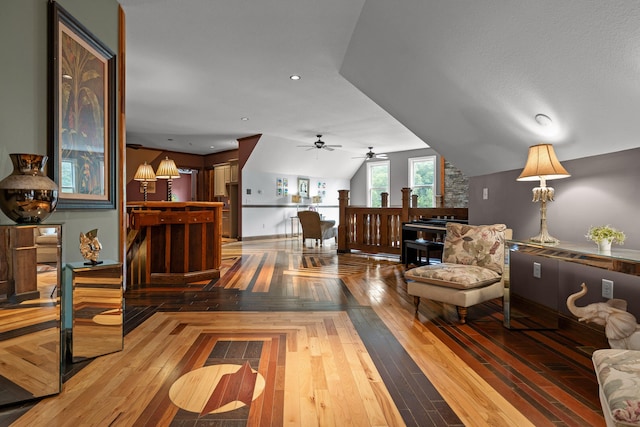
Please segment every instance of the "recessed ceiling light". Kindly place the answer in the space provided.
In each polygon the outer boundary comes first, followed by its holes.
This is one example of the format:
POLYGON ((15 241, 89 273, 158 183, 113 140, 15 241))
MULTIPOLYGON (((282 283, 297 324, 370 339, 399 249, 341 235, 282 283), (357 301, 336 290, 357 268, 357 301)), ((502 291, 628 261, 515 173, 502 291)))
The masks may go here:
POLYGON ((241 117, 241 121, 247 121, 250 119, 247 117, 241 117))
POLYGON ((216 147, 212 145, 211 144, 210 149, 214 149, 216 147))
POLYGON ((536 122, 542 126, 549 126, 552 122, 551 118, 544 114, 537 114, 535 117, 536 122))
POLYGON ((290 79, 296 81, 301 79, 301 76, 296 74, 290 76, 290 79))

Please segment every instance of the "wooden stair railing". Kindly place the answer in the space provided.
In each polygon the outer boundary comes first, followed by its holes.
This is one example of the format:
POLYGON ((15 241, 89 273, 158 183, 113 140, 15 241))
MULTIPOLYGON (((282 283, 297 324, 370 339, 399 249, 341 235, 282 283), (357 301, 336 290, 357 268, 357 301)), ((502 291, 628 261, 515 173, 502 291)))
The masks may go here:
MULTIPOLYGON (((354 250, 371 253, 401 254, 402 248, 402 224, 408 222, 420 219, 440 218, 447 219, 468 219, 468 208, 423 208, 411 207, 410 201, 412 201, 410 188, 403 188, 402 207, 390 208, 386 206, 388 202, 388 194, 382 193, 382 207, 376 208, 349 206, 349 190, 339 190, 338 252, 345 253, 354 250)), ((416 204, 415 197, 412 205, 416 204)))

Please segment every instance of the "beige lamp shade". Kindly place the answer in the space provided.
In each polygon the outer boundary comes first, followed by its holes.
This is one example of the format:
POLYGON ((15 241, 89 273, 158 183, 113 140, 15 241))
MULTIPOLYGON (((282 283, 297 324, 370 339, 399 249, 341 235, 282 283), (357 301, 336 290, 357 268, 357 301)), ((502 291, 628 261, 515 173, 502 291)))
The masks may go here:
POLYGON ((134 177, 134 180, 139 181, 145 182, 156 181, 156 176, 151 165, 149 165, 145 160, 144 164, 139 165, 134 177))
POLYGON ((549 180, 569 177, 570 175, 558 160, 553 147, 551 144, 540 144, 529 147, 528 157, 524 168, 517 180, 520 181, 535 181, 541 179, 549 180))
POLYGON ((180 174, 177 167, 176 168, 175 162, 167 157, 161 161, 161 162, 156 171, 156 177, 162 179, 171 179, 180 178, 180 174))

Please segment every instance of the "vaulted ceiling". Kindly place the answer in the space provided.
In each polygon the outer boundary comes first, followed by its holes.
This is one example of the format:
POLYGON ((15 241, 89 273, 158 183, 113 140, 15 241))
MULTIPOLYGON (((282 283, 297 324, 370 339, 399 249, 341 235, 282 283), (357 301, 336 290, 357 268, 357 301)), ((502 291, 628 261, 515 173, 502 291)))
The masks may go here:
POLYGON ((127 17, 127 142, 148 147, 204 154, 236 147, 235 139, 255 134, 266 135, 254 153, 264 158, 265 170, 349 178, 357 169, 370 145, 377 152, 394 152, 431 146, 469 176, 522 168, 528 146, 541 142, 552 142, 561 161, 637 147, 640 123, 635 117, 640 108, 640 2, 629 0, 606 2, 578 0, 458 0, 391 1, 385 0, 234 0, 120 0, 127 17), (318 133, 327 144, 343 146, 334 151, 300 148, 315 141, 318 133), (552 119, 551 126, 541 126, 534 118, 541 113, 552 119), (301 80, 289 79, 296 73, 301 80))

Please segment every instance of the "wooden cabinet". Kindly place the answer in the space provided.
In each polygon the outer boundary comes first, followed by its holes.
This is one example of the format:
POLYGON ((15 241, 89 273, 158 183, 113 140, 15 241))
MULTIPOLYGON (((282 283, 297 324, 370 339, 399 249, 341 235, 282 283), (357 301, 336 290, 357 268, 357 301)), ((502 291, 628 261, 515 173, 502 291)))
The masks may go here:
POLYGON ((238 182, 239 174, 239 165, 238 160, 231 160, 230 163, 230 182, 232 183, 236 183, 238 182))
POLYGON ((223 210, 222 215, 222 235, 225 237, 231 237, 231 224, 230 211, 228 210, 223 210))
POLYGON ((2 226, 0 230, 0 237, 2 241, 2 256, 0 260, 0 293, 5 300, 10 299, 15 302, 39 298, 40 294, 37 287, 37 250, 35 242, 35 237, 38 232, 38 226, 2 226))
POLYGON ((62 225, 50 225, 0 225, 0 284, 2 296, 0 298, 0 318, 2 318, 2 332, 0 342, 0 405, 6 405, 59 393, 61 389, 61 359, 60 308, 57 292, 60 282, 60 246, 62 225), (39 264, 38 259, 39 236, 41 232, 52 236, 47 243, 47 249, 53 248, 53 257, 49 256, 39 264))
POLYGON ((214 196, 223 197, 228 197, 227 185, 230 181, 231 177, 231 169, 229 164, 223 164, 225 165, 214 166, 214 196))

